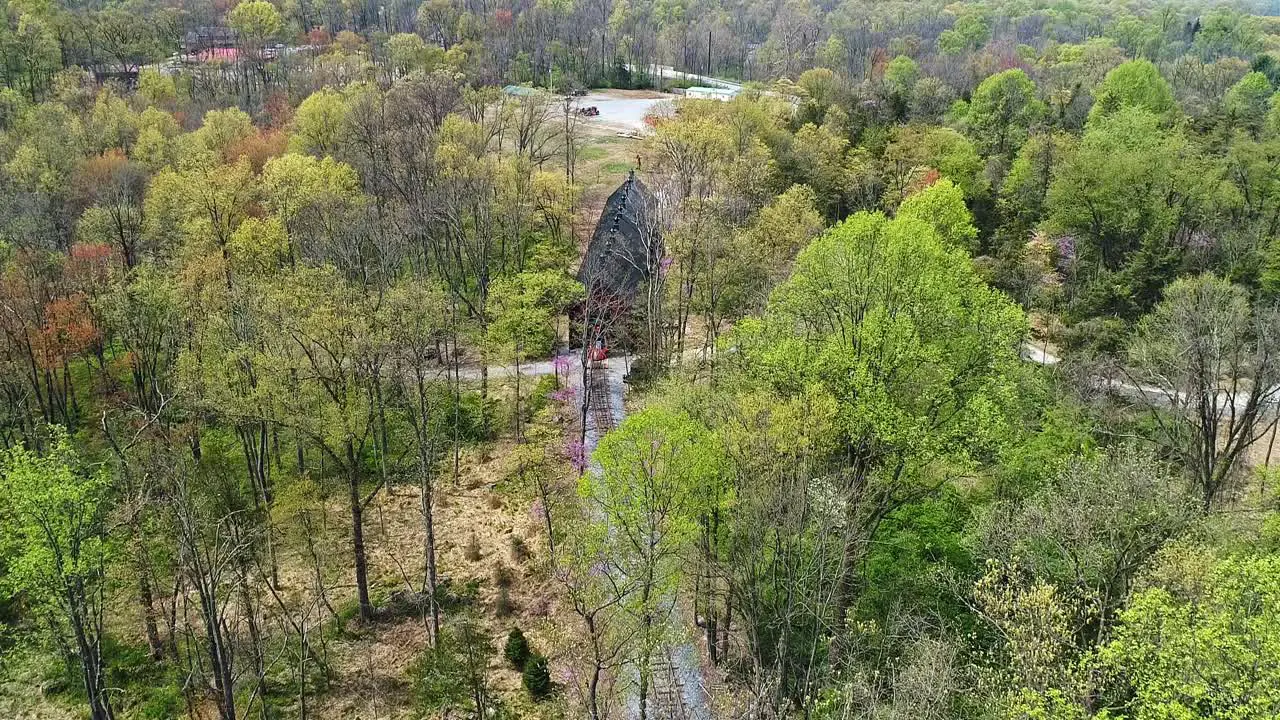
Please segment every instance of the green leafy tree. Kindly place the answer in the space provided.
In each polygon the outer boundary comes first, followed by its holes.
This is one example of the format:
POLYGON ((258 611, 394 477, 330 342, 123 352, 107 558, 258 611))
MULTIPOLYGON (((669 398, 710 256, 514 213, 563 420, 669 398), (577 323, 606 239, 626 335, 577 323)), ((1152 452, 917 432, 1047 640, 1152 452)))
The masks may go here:
POLYGON ((1280 652, 1280 560, 1272 555, 1216 558, 1209 552, 1195 547, 1169 550, 1121 615, 1115 638, 1098 655, 1118 697, 1127 696, 1124 716, 1138 719, 1192 717, 1213 720, 1260 720, 1280 714, 1280 671, 1273 660, 1280 652))
POLYGON ((991 561, 985 574, 974 583, 970 601, 978 617, 996 638, 990 666, 981 670, 984 695, 981 706, 988 717, 1010 720, 1041 718, 1056 720, 1087 720, 1081 700, 1088 688, 1088 680, 1079 661, 1081 647, 1076 644, 1070 603, 1055 585, 1024 571, 1015 564, 991 561))
POLYGON ((247 0, 236 5, 227 15, 227 21, 230 27, 235 30, 241 44, 252 52, 260 53, 265 44, 276 37, 283 28, 283 21, 276 7, 266 0, 247 0))
POLYGON ((138 115, 129 106, 126 100, 108 89, 103 89, 96 97, 86 130, 90 143, 90 147, 96 152, 105 152, 115 147, 126 151, 132 145, 138 130, 138 115))
POLYGON ((1012 155, 1023 143, 1030 128, 1043 113, 1043 105, 1037 100, 1035 83, 1020 69, 1013 69, 988 77, 978 86, 970 100, 966 121, 972 134, 978 138, 980 147, 985 154, 1003 157, 1012 155))
POLYGON ((948 128, 936 128, 928 129, 909 126, 894 131, 893 140, 886 148, 882 160, 885 187, 883 201, 886 208, 894 208, 913 192, 928 183, 932 170, 951 180, 962 190, 966 199, 972 201, 987 197, 990 188, 984 172, 985 166, 973 142, 955 130, 948 128))
POLYGON ((171 39, 175 19, 171 14, 156 12, 141 22, 137 13, 122 5, 115 5, 90 15, 91 30, 95 49, 113 62, 122 71, 136 70, 142 65, 164 56, 167 41, 171 39))
POLYGON ((288 234, 282 222, 276 217, 261 219, 251 217, 245 219, 232 234, 228 242, 228 262, 233 272, 254 276, 269 275, 285 264, 291 256, 288 234))
POLYGON ((294 128, 290 141, 290 149, 295 152, 313 154, 321 157, 333 154, 339 150, 345 125, 347 109, 343 96, 337 92, 329 89, 322 89, 308 96, 298 107, 295 113, 293 122, 294 128))
POLYGON ((1175 111, 1175 105, 1172 90, 1156 66, 1148 60, 1136 60, 1122 64, 1108 72, 1100 85, 1094 92, 1095 103, 1089 114, 1089 120, 1091 124, 1100 119, 1113 114, 1125 108, 1136 107, 1141 108, 1167 122, 1175 111))
POLYGON ((593 454, 601 469, 599 474, 588 473, 581 479, 581 492, 603 520, 593 530, 601 540, 600 571, 612 578, 615 586, 629 588, 622 601, 634 630, 631 659, 639 680, 640 716, 645 716, 654 658, 672 633, 676 591, 684 576, 684 563, 697 532, 700 490, 721 472, 718 450, 704 427, 682 412, 654 406, 628 417, 618 428, 606 434, 593 454))
POLYGON ((1193 46, 1207 62, 1224 56, 1253 57, 1263 49, 1264 37, 1256 18, 1232 8, 1217 7, 1199 20, 1200 27, 1195 36, 1193 46))
POLYGON ((1260 72, 1251 72, 1239 80, 1227 93, 1224 100, 1224 109, 1227 115, 1227 121, 1232 126, 1246 130, 1256 137, 1263 129, 1269 108, 1269 102, 1273 93, 1273 88, 1266 75, 1260 72))
POLYGON ((832 398, 839 438, 826 473, 844 507, 843 558, 836 594, 835 616, 839 624, 857 594, 858 567, 885 513, 936 490, 950 473, 977 461, 983 448, 997 447, 1004 438, 1018 361, 1018 346, 1027 328, 1021 310, 978 278, 965 251, 948 246, 928 222, 908 215, 890 221, 878 214, 859 213, 811 243, 798 257, 792 275, 774 291, 763 320, 742 322, 734 336, 743 370, 788 395, 809 392, 832 398))
POLYGON ((140 113, 138 134, 131 150, 131 158, 138 161, 154 172, 176 162, 180 143, 181 130, 173 116, 162 110, 150 107, 140 113))
POLYGON ((137 93, 150 105, 160 107, 169 107, 177 101, 177 89, 172 77, 164 74, 153 68, 145 68, 139 72, 137 84, 137 93))
POLYGON ((213 155, 216 160, 233 161, 231 153, 236 144, 253 135, 256 131, 248 114, 238 108, 233 107, 222 110, 211 110, 205 114, 200 128, 185 137, 193 161, 200 161, 196 156, 202 151, 213 155))
POLYGON ((387 482, 375 482, 370 469, 384 466, 385 459, 372 460, 375 450, 386 458, 385 417, 377 373, 383 365, 387 342, 384 323, 368 321, 376 316, 372 301, 331 267, 315 268, 306 267, 274 279, 263 292, 265 334, 270 341, 258 372, 271 374, 261 380, 277 390, 270 395, 275 401, 267 408, 271 420, 309 439, 335 469, 345 486, 354 563, 353 571, 361 620, 372 619, 374 608, 370 593, 369 568, 365 537, 365 514, 387 482))
POLYGON ((33 103, 41 101, 50 88, 52 76, 61 66, 61 53, 54 23, 39 14, 18 11, 16 28, 8 29, 3 37, 6 47, 6 58, 15 68, 11 82, 22 89, 33 103))
POLYGON ((526 690, 533 699, 538 700, 546 698, 554 688, 550 676, 547 657, 535 653, 529 656, 522 670, 522 683, 526 690))
POLYGON ((746 227, 731 236, 727 243, 712 246, 724 255, 713 263, 707 263, 703 266, 711 276, 699 284, 701 291, 698 308, 706 317, 713 335, 718 333, 721 319, 735 320, 764 307, 770 290, 784 275, 796 254, 824 228, 823 217, 816 207, 817 197, 807 185, 793 185, 754 215, 746 227))
POLYGON ((1263 247, 1263 265, 1260 275, 1260 287, 1266 299, 1272 301, 1280 299, 1280 239, 1272 239, 1263 247))
POLYGON ((1047 196, 1050 229, 1073 236, 1083 290, 1076 300, 1080 314, 1110 313, 1130 318, 1155 304, 1164 285, 1181 269, 1183 248, 1176 235, 1195 225, 1197 217, 1222 197, 1222 168, 1200 155, 1181 135, 1161 129, 1160 118, 1138 107, 1128 107, 1090 122, 1087 132, 1054 174, 1047 196), (1177 204, 1167 202, 1174 194, 1182 199, 1177 204))
POLYGON ((429 46, 419 35, 412 33, 398 33, 389 38, 386 45, 392 69, 399 75, 405 75, 417 71, 429 72, 444 62, 444 51, 437 46, 429 46))
POLYGON ((524 634, 519 628, 513 627, 507 637, 504 647, 504 657, 516 668, 522 671, 530 657, 531 650, 528 642, 524 634))
POLYGON ((977 12, 967 12, 959 17, 951 28, 942 32, 938 38, 938 47, 944 54, 955 55, 979 49, 990 39, 991 33, 990 26, 986 18, 977 12))
POLYGON ((556 333, 556 319, 564 309, 583 295, 582 285, 562 271, 547 270, 543 271, 528 271, 495 281, 491 290, 490 311, 494 314, 488 328, 491 341, 497 345, 511 349, 517 364, 527 357, 545 356, 553 349, 556 333))
POLYGON ((1280 135, 1280 91, 1271 96, 1268 105, 1268 110, 1265 122, 1265 128, 1268 137, 1273 138, 1280 135))
POLYGON ((516 433, 518 438, 523 438, 523 414, 521 410, 521 364, 529 357, 548 356, 555 346, 558 317, 570 304, 585 294, 582 284, 562 271, 549 270, 540 272, 528 271, 506 278, 496 280, 491 289, 490 311, 493 317, 487 328, 488 339, 501 353, 514 361, 516 373, 516 433))
POLYGON ((885 86, 896 117, 902 117, 913 100, 913 94, 921 74, 918 64, 908 56, 898 55, 885 66, 884 77, 885 86))
POLYGON ((840 99, 840 81, 834 72, 826 68, 813 68, 801 74, 797 80, 797 84, 804 93, 805 101, 800 111, 801 117, 810 122, 820 123, 825 116, 828 109, 840 99))
POLYGON ((849 144, 847 139, 827 125, 818 126, 808 123, 797 131, 786 162, 797 182, 807 185, 814 191, 820 208, 830 217, 839 217, 850 182, 846 158, 849 144))
POLYGON ((361 275, 372 261, 369 256, 374 250, 361 241, 361 234, 352 231, 353 219, 359 217, 366 203, 357 174, 353 168, 328 156, 318 160, 315 156, 292 152, 268 160, 264 166, 258 183, 267 207, 278 217, 288 231, 289 257, 329 263, 353 276, 361 275))
POLYGON ((221 269, 227 285, 231 286, 231 241, 235 232, 247 216, 258 188, 247 158, 231 165, 219 164, 204 156, 207 162, 192 164, 182 171, 164 170, 154 177, 148 189, 143 208, 145 218, 144 237, 147 243, 159 248, 181 248, 184 252, 214 258, 204 269, 221 269))
POLYGON ((424 716, 445 715, 455 712, 465 712, 475 717, 490 717, 497 714, 498 708, 487 677, 488 665, 493 651, 488 639, 482 635, 480 626, 473 617, 464 617, 445 630, 437 646, 423 652, 409 670, 417 708, 424 716))
POLYGON ((949 246, 963 249, 971 253, 975 251, 978 233, 971 214, 965 204, 963 194, 958 186, 947 178, 942 178, 928 187, 908 197, 898 208, 896 216, 921 220, 932 225, 942 240, 949 246))
POLYGON ((1128 447, 1065 461, 1046 485, 1021 502, 994 506, 981 524, 986 555, 1017 565, 1059 588, 1059 597, 1072 618, 1070 624, 1081 648, 1104 640, 1118 610, 1128 598, 1133 579, 1162 547, 1189 527, 1196 516, 1197 497, 1186 479, 1137 448, 1128 447))
POLYGON ((6 597, 20 597, 45 620, 55 646, 65 649, 87 699, 89 715, 93 720, 112 720, 115 716, 109 690, 105 653, 108 573, 112 557, 108 520, 111 479, 105 469, 88 466, 78 455, 64 430, 54 426, 47 453, 40 454, 21 447, 8 451, 0 468, 0 486, 6 501, 0 509, 0 547, 6 552, 6 574, 0 578, 0 588, 6 597))
POLYGON ((1035 133, 1019 149, 1000 187, 997 208, 1003 223, 1002 231, 1012 243, 1020 243, 1044 217, 1048 192, 1058 166, 1070 156, 1077 138, 1066 133, 1035 133))

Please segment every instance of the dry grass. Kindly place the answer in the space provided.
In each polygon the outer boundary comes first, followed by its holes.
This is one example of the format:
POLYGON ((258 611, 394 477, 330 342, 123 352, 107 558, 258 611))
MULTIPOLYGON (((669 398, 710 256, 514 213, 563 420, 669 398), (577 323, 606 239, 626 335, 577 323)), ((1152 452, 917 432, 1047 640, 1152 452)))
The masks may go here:
POLYGON ((608 197, 626 178, 629 170, 636 167, 642 145, 642 141, 617 136, 615 131, 584 123, 578 127, 585 130, 581 154, 576 164, 574 180, 582 189, 574 224, 574 230, 583 248, 591 234, 608 197))
MULTIPOLYGON (((553 591, 543 572, 546 548, 539 520, 529 514, 527 502, 506 488, 515 471, 511 444, 502 442, 485 453, 469 451, 464 458, 463 471, 456 484, 446 479, 439 490, 446 506, 437 510, 438 566, 456 590, 478 580, 477 615, 493 649, 489 678, 496 690, 512 701, 523 696, 519 675, 501 659, 500 647, 512 624, 522 627, 539 650, 548 650, 547 617, 554 612, 553 591), (532 556, 519 565, 512 558, 513 536, 532 556), (511 615, 499 618, 501 584, 505 585, 511 615), (468 558, 466 550, 473 534, 480 551, 478 559, 468 558)), ((330 645, 330 654, 337 659, 337 684, 318 704, 318 717, 413 718, 407 672, 418 655, 427 648, 429 638, 421 619, 410 619, 353 628, 351 635, 330 645)), ((386 590, 420 588, 423 536, 418 494, 411 488, 398 488, 378 499, 367 529, 371 585, 386 590)))

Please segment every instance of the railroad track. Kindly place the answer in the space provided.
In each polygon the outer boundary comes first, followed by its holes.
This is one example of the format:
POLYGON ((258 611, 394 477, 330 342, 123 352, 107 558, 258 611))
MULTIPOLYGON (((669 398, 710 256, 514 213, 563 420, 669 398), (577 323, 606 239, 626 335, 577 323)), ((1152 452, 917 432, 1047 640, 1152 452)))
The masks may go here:
POLYGON ((595 366, 589 369, 589 385, 588 410, 598 434, 602 435, 615 427, 614 417, 611 405, 611 393, 609 385, 609 374, 606 367, 595 366))
POLYGON ((668 654, 653 659, 649 706, 649 716, 657 720, 688 720, 690 716, 685 705, 683 686, 681 682, 674 662, 668 654))
MULTIPOLYGON (((669 651, 656 655, 652 660, 647 702, 647 716, 652 720, 695 720, 696 715, 690 711, 685 702, 684 688, 679 670, 669 651)), ((614 410, 612 406, 613 394, 610 386, 611 374, 603 364, 594 364, 588 369, 587 382, 587 397, 588 415, 597 441, 616 426, 614 410)))

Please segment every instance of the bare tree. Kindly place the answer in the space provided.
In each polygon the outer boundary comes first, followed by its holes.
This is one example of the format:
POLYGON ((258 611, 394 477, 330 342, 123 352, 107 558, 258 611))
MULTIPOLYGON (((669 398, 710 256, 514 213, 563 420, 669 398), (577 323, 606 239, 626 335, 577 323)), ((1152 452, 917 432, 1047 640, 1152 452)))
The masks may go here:
POLYGON ((389 292, 388 302, 391 319, 391 341, 393 345, 395 383, 399 388, 400 402, 412 428, 416 455, 416 471, 419 477, 420 507, 424 525, 423 570, 422 593, 426 595, 428 621, 433 643, 438 643, 440 631, 440 610, 437 600, 437 572, 435 506, 435 485, 437 466, 443 448, 434 435, 431 384, 440 379, 441 369, 438 349, 451 324, 442 295, 411 283, 405 283, 389 292))
POLYGON ((1274 408, 1280 396, 1280 314, 1275 307, 1251 307, 1245 288, 1209 274, 1176 281, 1165 290, 1165 298, 1141 323, 1129 350, 1126 372, 1130 384, 1121 389, 1136 397, 1147 409, 1163 442, 1176 454, 1197 485, 1206 513, 1218 502, 1244 464, 1247 449, 1266 435, 1276 421, 1274 408))

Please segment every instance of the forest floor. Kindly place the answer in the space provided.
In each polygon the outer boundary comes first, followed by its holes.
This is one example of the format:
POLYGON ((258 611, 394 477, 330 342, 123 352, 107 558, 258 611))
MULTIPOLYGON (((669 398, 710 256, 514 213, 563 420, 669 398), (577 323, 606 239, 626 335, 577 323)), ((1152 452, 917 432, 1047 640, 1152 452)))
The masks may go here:
MULTIPOLYGON (((489 639, 488 683, 506 707, 521 716, 536 716, 521 687, 520 674, 502 659, 502 644, 511 626, 520 626, 536 649, 554 658, 553 616, 557 613, 553 581, 549 576, 547 544, 539 516, 530 511, 531 494, 518 477, 515 443, 506 441, 464 452, 457 481, 441 479, 435 515, 439 573, 454 594, 476 588, 470 608, 482 636, 489 639), (506 599, 499 587, 507 587, 506 599)), ((413 705, 410 668, 429 646, 428 628, 420 616, 412 615, 361 625, 352 620, 327 649, 335 661, 337 680, 315 703, 317 717, 358 717, 368 720, 422 716, 413 705)), ((395 592, 421 589, 424 528, 416 487, 393 488, 376 501, 365 533, 369 541, 371 582, 384 598, 395 592)), ((332 512, 343 512, 336 502, 332 512)))
MULTIPOLYGON (((553 677, 563 694, 572 692, 566 654, 575 651, 577 619, 562 602, 552 570, 542 517, 533 508, 534 489, 519 474, 519 454, 513 441, 503 440, 463 452, 457 479, 442 477, 437 488, 437 546, 439 571, 455 595, 474 587, 471 612, 491 650, 486 679, 507 710, 522 718, 557 714, 557 701, 534 706, 522 688, 520 675, 502 658, 501 647, 511 627, 520 627, 535 650, 549 657, 553 677)), ((336 683, 312 702, 316 717, 397 720, 422 717, 413 703, 410 669, 430 644, 424 619, 415 615, 362 624, 350 619, 326 648, 335 665, 336 683)), ((399 590, 417 591, 421 587, 424 532, 417 489, 402 485, 383 492, 366 515, 371 584, 376 596, 387 597, 399 590)), ((624 376, 629 366, 626 357, 612 358, 606 368, 620 420, 624 376)), ((493 392, 511 392, 511 379, 503 366, 490 368, 493 392)), ((557 492, 572 493, 576 477, 563 466, 551 481, 557 492)), ((335 605, 352 605, 354 592, 346 577, 338 577, 335 605)), ((336 499, 328 504, 336 528, 341 526, 346 508, 336 499)), ((580 386, 582 372, 575 360, 564 381, 580 386)), ((530 375, 550 372, 550 362, 529 364, 530 375)), ((332 546, 350 552, 340 530, 332 546)), ((342 557, 330 564, 347 567, 351 561, 342 557)))
MULTIPOLYGON (((506 442, 465 454, 457 484, 446 478, 441 484, 437 512, 438 563, 443 577, 455 591, 472 585, 477 589, 473 610, 483 635, 490 640, 489 681, 508 707, 522 699, 519 674, 502 660, 500 648, 509 628, 519 625, 536 648, 548 645, 547 619, 553 611, 550 584, 545 576, 546 545, 538 518, 529 513, 529 501, 518 485, 513 444, 506 442), (507 604, 499 601, 499 585, 509 583, 507 604), (479 548, 478 558, 467 551, 470 545, 479 548), (517 546, 527 550, 526 558, 517 546)), ((412 616, 355 627, 356 623, 329 647, 336 661, 337 681, 318 702, 317 717, 377 719, 419 717, 413 705, 408 670, 428 646, 428 631, 421 617, 412 616)), ((418 494, 414 488, 399 487, 381 497, 369 519, 371 581, 385 593, 400 589, 416 590, 421 584, 424 535, 418 494)))

